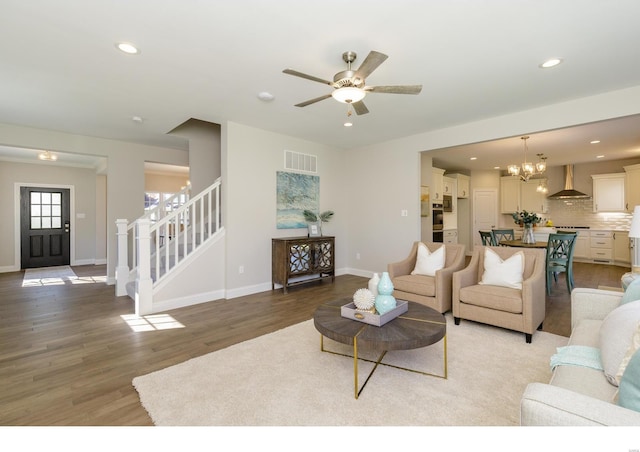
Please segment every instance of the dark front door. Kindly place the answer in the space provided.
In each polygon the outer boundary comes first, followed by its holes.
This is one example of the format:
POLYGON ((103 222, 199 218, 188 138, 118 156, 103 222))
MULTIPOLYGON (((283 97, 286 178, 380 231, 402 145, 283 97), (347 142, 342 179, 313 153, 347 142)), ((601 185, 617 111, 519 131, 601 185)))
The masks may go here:
POLYGON ((21 269, 53 266, 68 265, 70 261, 70 190, 56 188, 21 187, 21 269))

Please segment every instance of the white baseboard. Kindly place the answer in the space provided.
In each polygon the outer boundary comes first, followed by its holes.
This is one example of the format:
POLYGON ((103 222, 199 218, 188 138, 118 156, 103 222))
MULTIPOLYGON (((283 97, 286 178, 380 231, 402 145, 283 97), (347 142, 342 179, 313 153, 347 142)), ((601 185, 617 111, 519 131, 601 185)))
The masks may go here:
POLYGON ((153 304, 153 312, 156 313, 165 312, 169 310, 185 307, 217 300, 224 299, 224 290, 211 291, 213 292, 202 293, 191 296, 155 302, 153 304))
MULTIPOLYGON (((225 291, 225 298, 228 299, 237 298, 243 296, 250 295, 262 292, 270 291, 272 288, 271 283, 261 283, 255 285, 242 287, 228 290, 225 291)), ((276 288, 281 287, 283 286, 276 285, 276 288)))
POLYGON ((4 266, 0 267, 0 273, 3 273, 20 271, 20 267, 15 265, 11 265, 13 266, 4 266))

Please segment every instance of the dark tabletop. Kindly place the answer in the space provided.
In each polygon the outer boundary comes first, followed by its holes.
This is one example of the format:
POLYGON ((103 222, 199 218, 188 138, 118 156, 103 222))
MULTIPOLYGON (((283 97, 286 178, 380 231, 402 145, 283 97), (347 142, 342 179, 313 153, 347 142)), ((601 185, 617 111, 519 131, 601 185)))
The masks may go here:
POLYGON ((323 336, 341 343, 353 345, 353 338, 357 336, 358 346, 376 351, 414 349, 434 344, 441 340, 446 334, 446 320, 444 316, 435 310, 415 302, 409 302, 407 312, 380 327, 347 318, 341 316, 341 307, 352 302, 351 297, 321 304, 314 314, 314 324, 316 328, 323 336))
POLYGON ((524 243, 520 240, 503 240, 498 243, 501 245, 513 247, 536 248, 547 248, 547 242, 543 241, 537 241, 534 243, 524 243))

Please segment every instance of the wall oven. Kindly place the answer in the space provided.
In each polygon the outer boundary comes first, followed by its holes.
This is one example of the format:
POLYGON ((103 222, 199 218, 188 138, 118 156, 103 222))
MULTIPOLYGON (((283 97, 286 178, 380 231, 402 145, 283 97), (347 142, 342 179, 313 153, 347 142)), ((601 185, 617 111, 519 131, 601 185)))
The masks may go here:
POLYGON ((433 204, 432 209, 433 227, 433 231, 443 231, 444 215, 443 204, 433 204))

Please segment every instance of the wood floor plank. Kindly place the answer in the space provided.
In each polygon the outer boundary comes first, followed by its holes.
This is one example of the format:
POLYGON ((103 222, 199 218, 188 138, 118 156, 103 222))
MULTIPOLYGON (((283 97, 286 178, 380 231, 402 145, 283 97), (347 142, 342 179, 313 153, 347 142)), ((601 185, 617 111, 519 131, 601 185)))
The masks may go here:
MULTIPOLYGON (((127 425, 140 426, 151 425, 151 420, 142 406, 131 381, 134 377, 158 370, 309 319, 318 305, 332 299, 351 296, 358 288, 365 287, 368 279, 351 275, 338 276, 333 284, 329 281, 289 288, 288 295, 276 290, 228 300, 219 300, 166 312, 183 327, 163 330, 147 325, 149 331, 134 331, 124 318, 133 313, 133 301, 127 297, 115 297, 114 287, 104 284, 105 266, 82 266, 73 268, 83 284, 67 282, 61 285, 22 287, 23 271, 0 274, 0 386, 0 425, 10 426, 67 425, 127 425)), ((570 331, 570 300, 562 274, 547 300, 547 314, 543 330, 567 336, 570 331)), ((620 277, 629 269, 613 266, 576 263, 574 269, 577 287, 620 286, 620 277)))

